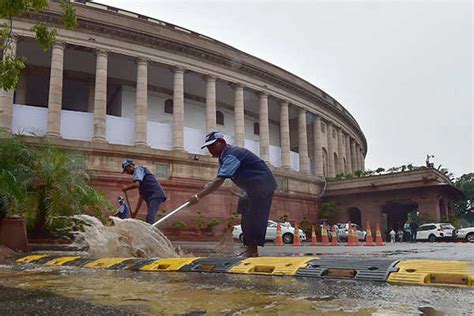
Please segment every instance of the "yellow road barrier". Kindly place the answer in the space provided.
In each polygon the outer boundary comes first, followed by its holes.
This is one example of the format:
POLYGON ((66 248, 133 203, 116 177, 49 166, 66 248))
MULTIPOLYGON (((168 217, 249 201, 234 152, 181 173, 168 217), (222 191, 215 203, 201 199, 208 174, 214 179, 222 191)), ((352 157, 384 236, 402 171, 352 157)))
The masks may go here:
POLYGON ((88 268, 97 268, 108 269, 117 264, 121 263, 125 261, 134 258, 103 258, 88 263, 83 266, 83 267, 88 268))
POLYGON ((198 257, 195 257, 191 258, 173 258, 159 259, 147 265, 146 265, 139 269, 141 271, 177 271, 183 267, 184 266, 189 264, 198 259, 201 259, 198 257))
POLYGON ((394 267, 399 268, 398 272, 393 272, 389 274, 388 282, 394 284, 432 285, 469 287, 474 287, 474 263, 466 261, 453 261, 431 260, 402 260, 394 267))
POLYGON ((61 266, 66 263, 77 259, 82 258, 78 256, 71 256, 69 257, 61 257, 53 259, 47 262, 46 265, 57 266, 61 266))
POLYGON ((242 261, 238 264, 230 269, 229 272, 233 273, 250 274, 277 275, 295 275, 300 268, 305 268, 308 264, 309 261, 319 259, 316 257, 259 257, 255 258, 249 258, 242 261))
POLYGON ((42 254, 40 255, 32 255, 17 259, 16 262, 23 263, 28 263, 33 262, 42 258, 47 257, 47 255, 42 254))

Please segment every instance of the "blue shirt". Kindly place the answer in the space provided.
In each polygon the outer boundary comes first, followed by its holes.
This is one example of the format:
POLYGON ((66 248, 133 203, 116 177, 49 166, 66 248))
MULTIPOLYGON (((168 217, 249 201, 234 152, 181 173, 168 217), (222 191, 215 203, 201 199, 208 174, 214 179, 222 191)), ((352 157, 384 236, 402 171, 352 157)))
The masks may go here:
POLYGON ((276 181, 271 171, 265 163, 264 161, 247 149, 234 146, 227 145, 219 157, 218 177, 229 178, 239 187, 247 193, 249 197, 258 196, 265 196, 274 192, 277 187, 276 181))
POLYGON ((162 187, 159 182, 155 177, 146 167, 136 166, 134 170, 133 177, 133 182, 139 182, 139 193, 147 203, 154 199, 160 199, 165 202, 166 198, 166 195, 162 187))
POLYGON ((130 217, 129 213, 129 209, 127 205, 122 201, 121 200, 118 210, 118 217, 122 219, 126 219, 130 217))

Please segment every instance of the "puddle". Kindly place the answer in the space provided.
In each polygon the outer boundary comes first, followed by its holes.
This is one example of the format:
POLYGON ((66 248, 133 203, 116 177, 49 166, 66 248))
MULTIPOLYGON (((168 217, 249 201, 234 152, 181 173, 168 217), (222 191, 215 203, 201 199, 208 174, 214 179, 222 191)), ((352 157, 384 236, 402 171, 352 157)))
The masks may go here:
MULTIPOLYGON (((47 303, 50 295, 58 295, 66 299, 73 299, 75 303, 82 301, 103 308, 135 314, 166 315, 283 315, 321 315, 329 313, 333 315, 437 315, 468 314, 474 307, 472 300, 472 291, 464 289, 434 288, 411 286, 393 286, 383 283, 367 283, 343 280, 326 280, 298 278, 200 273, 150 273, 126 271, 94 270, 69 267, 41 267, 30 265, 0 266, 0 300, 7 305, 12 302, 4 299, 4 292, 11 288, 27 291, 47 303)), ((18 302, 20 311, 27 313, 32 311, 22 308, 21 302, 18 302)))

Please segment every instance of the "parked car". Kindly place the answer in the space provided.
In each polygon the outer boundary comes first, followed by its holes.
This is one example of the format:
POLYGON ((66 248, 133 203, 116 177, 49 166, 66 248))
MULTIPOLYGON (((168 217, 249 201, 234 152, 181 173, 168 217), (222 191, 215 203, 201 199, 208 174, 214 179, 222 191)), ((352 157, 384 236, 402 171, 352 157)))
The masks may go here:
POLYGON ((430 242, 434 242, 441 239, 452 239, 454 236, 455 227, 449 223, 428 223, 420 226, 417 231, 416 240, 426 240, 430 242))
MULTIPOLYGON (((286 244, 290 244, 293 242, 294 234, 294 227, 288 222, 280 223, 283 242, 286 244)), ((277 224, 279 223, 269 220, 267 224, 266 237, 266 241, 275 241, 277 234, 277 224)), ((233 238, 243 241, 243 235, 241 225, 235 225, 232 232, 233 238)), ((299 229, 299 236, 301 241, 306 240, 306 236, 303 230, 299 229)))
POLYGON ((455 236, 453 236, 457 239, 463 239, 469 242, 474 242, 474 227, 470 227, 466 228, 462 228, 455 231, 455 236))
MULTIPOLYGON (((337 223, 337 234, 340 241, 347 241, 348 239, 348 230, 349 226, 348 223, 337 223)), ((351 223, 352 229, 356 229, 358 240, 362 240, 361 241, 365 240, 366 236, 366 231, 362 230, 360 226, 357 224, 351 223)))

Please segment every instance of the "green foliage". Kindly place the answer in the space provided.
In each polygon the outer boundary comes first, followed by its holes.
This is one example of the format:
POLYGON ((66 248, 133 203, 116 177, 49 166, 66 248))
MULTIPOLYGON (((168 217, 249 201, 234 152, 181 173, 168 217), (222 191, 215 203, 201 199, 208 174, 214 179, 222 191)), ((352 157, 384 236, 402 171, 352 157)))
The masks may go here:
MULTIPOLYGON (((14 48, 12 44, 12 24, 13 18, 25 12, 32 11, 45 11, 48 7, 48 0, 0 0, 0 18, 7 20, 10 23, 4 23, 0 29, 0 37, 2 44, 0 47, 4 56, 4 60, 0 61, 0 88, 8 91, 15 89, 18 81, 21 70, 25 67, 25 59, 20 57, 14 58, 9 52, 14 48)), ((56 39, 57 31, 55 28, 49 29, 44 23, 40 23, 33 26, 31 29, 35 34, 36 42, 46 51, 52 46, 56 39)), ((69 1, 64 1, 59 4, 63 10, 62 19, 64 26, 69 29, 75 29, 77 26, 77 19, 75 9, 69 1)))
POLYGON ((216 226, 221 224, 221 221, 214 219, 212 220, 211 221, 207 223, 207 228, 210 229, 211 229, 216 226))
POLYGON ((300 221, 299 228, 303 230, 307 236, 311 236, 312 230, 312 225, 305 216, 301 222, 300 221))
POLYGON ((359 178, 363 175, 363 171, 361 170, 356 170, 354 173, 354 177, 355 175, 358 179, 359 178))
POLYGON ((380 174, 381 173, 385 172, 385 169, 382 167, 380 167, 376 169, 375 172, 376 173, 380 174))
POLYGON ((0 3, 0 17, 5 19, 9 19, 14 16, 16 16, 23 12, 32 11, 42 11, 48 9, 48 0, 2 0, 0 3))
POLYGON ((45 51, 49 50, 54 43, 56 38, 57 33, 57 29, 48 29, 48 27, 44 24, 40 23, 35 25, 31 28, 31 31, 35 32, 35 35, 36 41, 43 49, 45 51))
POLYGON ((187 226, 184 222, 180 221, 175 221, 172 223, 172 227, 175 229, 180 230, 184 230, 187 226))
POLYGON ((338 214, 341 210, 336 206, 336 202, 330 201, 326 201, 328 202, 322 202, 320 205, 320 210, 319 214, 321 219, 323 218, 327 220, 327 222, 334 222, 337 220, 338 214))
POLYGON ((10 90, 15 88, 19 77, 21 72, 25 67, 24 63, 25 59, 20 57, 16 58, 12 58, 11 56, 7 56, 2 60, 0 62, 0 87, 5 90, 10 90))
POLYGON ((469 173, 463 175, 455 180, 454 184, 458 189, 464 193, 465 197, 466 198, 456 201, 454 204, 455 213, 459 215, 467 215, 474 211, 474 173, 469 173))
POLYGON ((344 177, 344 173, 340 173, 336 175, 335 178, 338 179, 343 179, 344 177))
POLYGON ((89 178, 84 168, 83 158, 79 155, 56 148, 44 142, 39 146, 34 146, 25 142, 21 136, 8 135, 4 133, 0 139, 0 184, 0 211, 5 216, 13 214, 20 214, 27 218, 29 226, 38 235, 46 235, 53 222, 54 218, 60 216, 69 216, 82 213, 86 213, 104 219, 103 211, 113 209, 106 197, 89 185, 89 178))
POLYGON ((283 214, 281 217, 280 215, 279 221, 282 222, 288 222, 288 214, 284 213, 286 214, 283 214))
POLYGON ((77 18, 75 9, 71 3, 69 2, 62 2, 61 1, 60 6, 63 10, 62 16, 62 20, 65 27, 69 29, 73 29, 77 28, 77 18))

